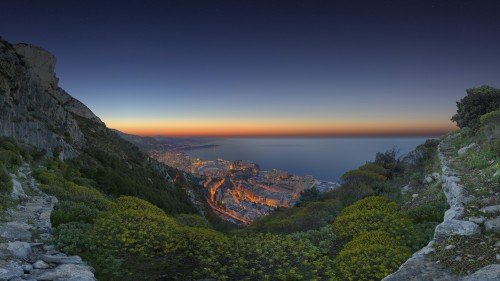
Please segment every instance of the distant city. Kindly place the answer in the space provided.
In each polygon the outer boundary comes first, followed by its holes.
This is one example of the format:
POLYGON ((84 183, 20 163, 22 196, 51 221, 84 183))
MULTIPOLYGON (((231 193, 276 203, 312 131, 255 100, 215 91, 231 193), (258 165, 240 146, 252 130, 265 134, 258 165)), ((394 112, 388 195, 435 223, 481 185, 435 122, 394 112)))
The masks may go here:
POLYGON ((181 149, 179 145, 168 150, 159 151, 155 150, 149 151, 152 157, 170 166, 191 174, 200 177, 200 183, 207 189, 209 196, 205 199, 218 216, 226 220, 236 223, 248 224, 256 219, 268 214, 278 207, 290 207, 296 204, 302 192, 308 189, 315 188, 321 193, 339 187, 338 183, 316 179, 312 176, 301 176, 293 175, 285 171, 274 169, 267 171, 262 171, 256 163, 242 160, 230 161, 222 159, 212 160, 207 160, 191 157, 181 150, 185 149, 191 149, 191 146, 183 144, 181 149))

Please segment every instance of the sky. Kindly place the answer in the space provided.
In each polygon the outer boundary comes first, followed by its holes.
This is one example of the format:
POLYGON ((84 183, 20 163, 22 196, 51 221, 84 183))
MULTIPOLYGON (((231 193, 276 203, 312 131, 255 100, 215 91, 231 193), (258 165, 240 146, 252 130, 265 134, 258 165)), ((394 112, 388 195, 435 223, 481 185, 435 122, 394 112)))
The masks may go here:
POLYGON ((0 36, 13 43, 24 42, 40 46, 57 56, 56 70, 62 88, 84 103, 109 126, 132 134, 179 136, 266 136, 383 135, 429 135, 442 133, 456 128, 450 120, 456 109, 455 102, 464 96, 467 88, 483 85, 500 86, 500 1, 393 1, 246 0, 218 1, 207 0, 197 1, 38 1, 17 0, 3 2, 0 11, 0 36))

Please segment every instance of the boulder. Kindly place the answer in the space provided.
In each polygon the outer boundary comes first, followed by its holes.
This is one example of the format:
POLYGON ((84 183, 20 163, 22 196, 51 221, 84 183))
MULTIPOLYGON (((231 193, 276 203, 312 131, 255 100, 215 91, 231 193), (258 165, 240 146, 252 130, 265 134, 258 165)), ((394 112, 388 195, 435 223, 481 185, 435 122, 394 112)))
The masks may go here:
POLYGON ((460 206, 454 206, 447 210, 444 215, 444 221, 453 220, 458 220, 463 217, 462 216, 464 212, 464 207, 459 205, 460 206))
POLYGON ((90 281, 95 281, 94 275, 91 270, 91 268, 85 265, 73 264, 62 264, 53 269, 39 271, 33 274, 33 277, 37 280, 69 280, 90 281))
POLYGON ((500 280, 500 264, 492 264, 482 268, 470 275, 465 277, 462 281, 496 281, 500 280))
POLYGON ((28 273, 32 271, 33 270, 33 266, 30 264, 24 264, 26 265, 22 265, 22 268, 25 273, 28 273))
POLYGON ((31 253, 31 247, 29 243, 20 241, 15 241, 13 242, 9 242, 7 248, 13 256, 20 258, 25 259, 29 257, 31 253))
POLYGON ((485 213, 493 214, 500 213, 500 205, 494 205, 492 206, 488 206, 484 207, 479 210, 480 212, 485 213))
POLYGON ((23 188, 21 184, 16 178, 17 177, 13 176, 11 182, 12 180, 12 190, 10 195, 12 199, 19 200, 26 200, 28 197, 25 193, 23 188))
POLYGON ((480 217, 472 217, 468 218, 468 220, 477 224, 483 224, 486 220, 486 218, 482 216, 478 216, 480 217))
POLYGON ((41 257, 43 261, 50 263, 65 264, 80 264, 82 263, 82 259, 78 256, 67 256, 62 254, 60 255, 44 255, 41 257))
POLYGON ((486 231, 489 232, 500 233, 500 217, 496 217, 496 218, 486 220, 484 224, 485 228, 486 231))
POLYGON ((429 184, 433 182, 434 180, 435 179, 431 176, 428 176, 424 178, 423 183, 425 184, 429 184))
POLYGON ((14 261, 10 261, 0 260, 0 280, 8 280, 13 279, 17 277, 23 276, 24 272, 22 268, 18 263, 14 261))
POLYGON ((34 263, 33 264, 33 268, 38 269, 45 269, 50 268, 50 265, 43 261, 41 260, 39 260, 34 263))
POLYGON ((468 151, 472 149, 475 150, 479 149, 479 145, 476 143, 472 143, 468 145, 459 149, 458 151, 458 155, 460 156, 464 155, 468 151))
POLYGON ((1 237, 9 241, 28 241, 30 240, 32 235, 30 231, 29 230, 30 226, 28 224, 20 222, 8 222, 6 223, 0 224, 0 237, 1 237))
POLYGON ((437 226, 435 230, 434 238, 437 240, 448 237, 454 235, 469 236, 478 234, 482 233, 480 227, 476 224, 470 221, 455 220, 451 220, 445 221, 437 226))

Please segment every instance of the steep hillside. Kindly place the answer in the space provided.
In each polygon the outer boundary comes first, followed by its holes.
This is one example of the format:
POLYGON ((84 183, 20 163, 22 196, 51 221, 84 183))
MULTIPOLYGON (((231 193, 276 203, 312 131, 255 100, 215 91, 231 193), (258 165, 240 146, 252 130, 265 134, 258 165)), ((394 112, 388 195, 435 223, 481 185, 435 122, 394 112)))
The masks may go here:
POLYGON ((104 123, 85 106, 58 86, 58 79, 54 72, 56 60, 53 55, 39 47, 26 44, 13 45, 0 38, 0 136, 6 136, 20 142, 31 144, 60 159, 66 159, 76 169, 85 176, 94 180, 96 187, 111 195, 134 195, 150 201, 169 212, 193 212, 186 193, 171 183, 167 167, 149 157, 135 146, 119 137, 114 131, 107 128, 104 123))

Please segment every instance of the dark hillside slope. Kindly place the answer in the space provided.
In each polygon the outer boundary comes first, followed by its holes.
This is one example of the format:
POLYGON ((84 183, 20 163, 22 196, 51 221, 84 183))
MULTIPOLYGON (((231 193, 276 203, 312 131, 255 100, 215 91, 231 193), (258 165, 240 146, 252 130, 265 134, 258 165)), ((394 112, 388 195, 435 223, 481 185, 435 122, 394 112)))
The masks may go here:
POLYGON ((171 183, 167 167, 150 158, 134 145, 118 136, 114 131, 110 129, 82 103, 72 97, 58 86, 58 79, 54 72, 56 60, 54 56, 41 48, 26 44, 13 45, 0 38, 0 136, 10 137, 17 141, 31 144, 60 159, 68 160, 74 170, 93 180, 95 186, 110 195, 131 195, 146 199, 170 213, 187 213, 194 212, 185 191, 171 183))

